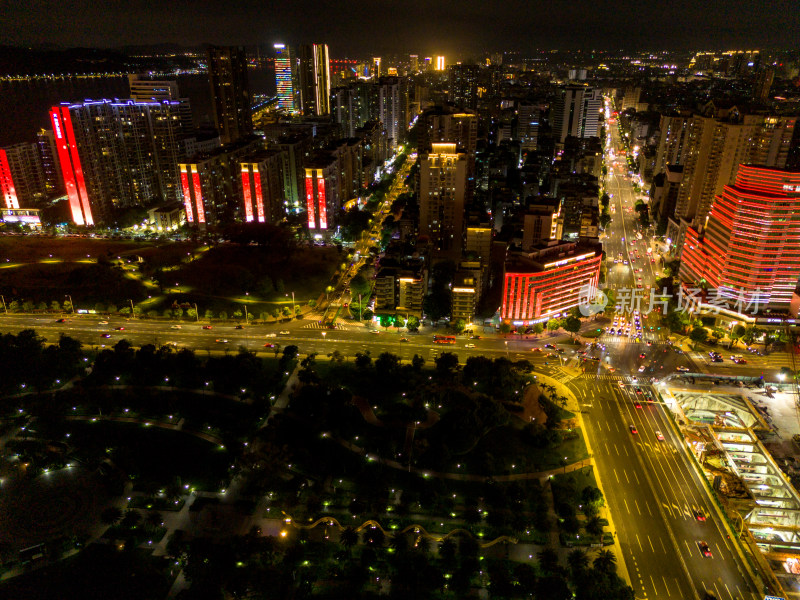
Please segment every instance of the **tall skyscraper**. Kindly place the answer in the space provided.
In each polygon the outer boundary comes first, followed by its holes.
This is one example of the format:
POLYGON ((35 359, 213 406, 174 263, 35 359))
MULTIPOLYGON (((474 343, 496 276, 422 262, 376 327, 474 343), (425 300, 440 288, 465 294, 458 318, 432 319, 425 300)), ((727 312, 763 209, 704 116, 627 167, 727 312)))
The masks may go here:
POLYGON ((73 222, 78 225, 93 225, 97 222, 110 222, 115 209, 146 205, 155 202, 177 200, 180 196, 177 184, 177 165, 180 158, 180 107, 178 102, 145 102, 101 100, 53 107, 50 113, 64 185, 69 199, 73 222))
POLYGON ((445 56, 435 56, 435 70, 438 71, 444 71, 446 67, 446 65, 445 56))
POLYGON ((276 53, 275 64, 275 72, 278 101, 278 106, 288 112, 292 113, 297 110, 295 102, 295 75, 296 69, 294 63, 294 59, 291 48, 281 43, 276 43, 273 47, 276 53))
POLYGON ((334 121, 340 124, 344 137, 354 137, 357 129, 365 126, 368 122, 379 120, 378 113, 378 87, 371 82, 363 81, 357 81, 346 87, 338 88, 333 91, 331 99, 332 104, 331 109, 334 121))
POLYGON ((417 73, 419 70, 419 56, 415 54, 409 55, 410 69, 411 73, 417 73))
POLYGON ((247 62, 244 48, 235 46, 221 47, 211 46, 208 51, 208 69, 215 124, 223 144, 235 141, 253 132, 251 108, 251 96, 248 83, 247 62))
POLYGON ((518 115, 517 136, 520 142, 521 148, 524 151, 537 150, 540 115, 541 112, 538 105, 523 103, 518 106, 518 115))
POLYGON ((477 107, 478 91, 478 82, 480 74, 480 68, 478 65, 456 64, 448 67, 449 75, 449 101, 458 106, 475 110, 477 107))
POLYGON ((193 122, 189 98, 181 97, 177 80, 159 80, 149 79, 143 75, 128 75, 130 94, 130 98, 139 102, 160 102, 166 100, 178 101, 180 105, 181 123, 186 135, 193 129, 193 122))
POLYGON ((330 114, 330 72, 328 50, 327 44, 303 44, 298 47, 298 73, 300 105, 303 115, 321 116, 330 114))
POLYGON ((560 89, 560 97, 553 103, 551 120, 554 135, 559 143, 563 143, 567 136, 583 137, 594 137, 598 135, 598 127, 599 113, 602 106, 602 98, 599 90, 582 86, 567 86, 560 89))
POLYGON ((466 154, 458 151, 455 143, 434 143, 428 152, 420 156, 420 221, 419 230, 420 236, 427 236, 432 247, 439 256, 457 260, 460 256, 463 245, 464 229, 465 198, 467 190, 468 163, 466 154))
POLYGON ((696 288, 702 280, 708 285, 707 299, 713 295, 716 305, 750 317, 765 310, 789 312, 800 272, 800 172, 750 165, 739 165, 734 185, 726 185, 713 202, 704 228, 690 227, 687 231, 681 262, 680 279, 686 288, 696 288))
POLYGON ((405 133, 406 121, 401 104, 401 80, 397 77, 381 77, 378 82, 378 118, 383 124, 386 130, 390 148, 396 147, 399 143, 401 134, 405 133))
POLYGON ((47 194, 52 194, 63 191, 63 178, 60 164, 58 160, 58 151, 54 134, 52 129, 41 129, 37 134, 37 138, 45 180, 45 187, 47 194))
POLYGON ((382 61, 381 57, 373 57, 372 72, 373 77, 377 78, 382 76, 382 70, 381 65, 382 61))

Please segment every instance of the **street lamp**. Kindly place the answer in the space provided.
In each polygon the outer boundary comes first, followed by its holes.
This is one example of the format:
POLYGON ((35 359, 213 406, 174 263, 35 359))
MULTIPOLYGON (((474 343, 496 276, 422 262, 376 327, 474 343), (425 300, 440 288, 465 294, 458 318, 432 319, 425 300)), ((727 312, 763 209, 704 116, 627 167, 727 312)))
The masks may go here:
POLYGON ((129 299, 129 301, 131 305, 131 318, 133 318, 135 317, 134 310, 134 305, 132 299, 129 299))
POLYGON ((194 306, 196 314, 196 322, 199 322, 199 313, 196 302, 195 304, 194 302, 194 306))
POLYGON ((3 296, 1 295, 0 294, 0 299, 2 299, 2 302, 4 310, 6 315, 8 314, 7 307, 3 296))
MULTIPOLYGON (((291 294, 292 296, 292 315, 294 318, 295 312, 295 294, 292 290, 291 294)), ((288 294, 286 294, 286 297, 288 297, 288 294)))
POLYGON ((71 313, 74 314, 75 312, 73 300, 72 301, 71 295, 67 294, 64 296, 67 297, 69 300, 70 301, 71 313))

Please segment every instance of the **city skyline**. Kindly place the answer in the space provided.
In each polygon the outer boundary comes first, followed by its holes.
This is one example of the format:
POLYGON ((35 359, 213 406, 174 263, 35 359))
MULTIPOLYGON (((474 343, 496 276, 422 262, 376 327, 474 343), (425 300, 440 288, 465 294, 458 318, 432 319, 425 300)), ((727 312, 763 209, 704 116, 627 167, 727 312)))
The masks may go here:
POLYGON ((108 5, 100 15, 86 0, 54 5, 38 0, 6 7, 6 18, 16 26, 4 30, 0 44, 114 47, 174 43, 190 46, 204 44, 270 44, 281 39, 305 42, 320 38, 332 45, 332 54, 391 52, 404 52, 420 46, 423 51, 450 54, 511 49, 528 52, 538 49, 621 49, 662 48, 670 50, 696 48, 699 39, 705 49, 726 49, 736 47, 790 47, 800 35, 800 18, 789 1, 762 4, 740 1, 728 2, 723 10, 707 10, 706 4, 683 1, 663 6, 605 2, 527 3, 518 1, 499 3, 445 2, 432 5, 414 0, 400 14, 388 3, 352 3, 345 12, 339 5, 321 5, 305 0, 293 3, 260 3, 253 0, 238 2, 235 8, 218 0, 204 0, 184 6, 168 6, 147 0, 135 0, 116 7, 108 5), (123 25, 134 19, 140 26, 129 30, 123 25), (485 26, 490 18, 496 26, 485 26))

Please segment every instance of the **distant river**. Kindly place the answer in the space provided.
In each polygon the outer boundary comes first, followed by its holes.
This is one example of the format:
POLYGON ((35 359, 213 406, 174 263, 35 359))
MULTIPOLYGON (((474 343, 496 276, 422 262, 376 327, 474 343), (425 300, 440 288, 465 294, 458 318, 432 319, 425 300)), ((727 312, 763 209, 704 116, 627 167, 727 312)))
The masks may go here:
MULTIPOLYGON (((75 102, 90 99, 94 100, 106 98, 127 98, 129 93, 127 75, 116 77, 82 78, 76 77, 46 80, 0 81, 0 147, 24 141, 35 141, 36 132, 49 124, 48 112, 51 106, 64 102, 75 102)), ((213 123, 208 79, 205 74, 177 76, 181 94, 190 99, 195 124, 213 123)), ((252 94, 275 94, 274 71, 263 69, 248 69, 252 94)))

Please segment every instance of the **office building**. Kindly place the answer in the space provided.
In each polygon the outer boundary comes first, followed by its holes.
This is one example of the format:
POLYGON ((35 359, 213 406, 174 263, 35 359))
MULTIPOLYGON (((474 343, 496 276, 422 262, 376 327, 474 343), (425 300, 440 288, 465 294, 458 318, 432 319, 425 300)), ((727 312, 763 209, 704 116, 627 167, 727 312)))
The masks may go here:
POLYGON ((474 110, 477 108, 480 67, 477 65, 463 64, 455 64, 448 67, 449 79, 449 101, 458 107, 462 107, 474 110))
POLYGON ((330 70, 328 48, 327 44, 303 44, 298 47, 297 57, 299 105, 304 116, 322 116, 330 114, 330 98, 331 94, 330 77, 330 70))
POLYGON ((410 71, 412 74, 419 72, 419 55, 413 54, 409 56, 410 71))
POLYGON ((176 229, 183 225, 186 219, 186 212, 182 203, 178 202, 173 202, 154 207, 148 210, 148 222, 159 231, 171 231, 176 229))
POLYGON ((444 56, 436 56, 435 59, 435 65, 434 69, 437 71, 444 71, 446 67, 446 63, 445 58, 444 56))
POLYGON ((99 100, 53 107, 50 114, 56 141, 58 158, 74 224, 89 225, 111 221, 115 210, 181 198, 177 182, 177 167, 180 157, 180 104, 172 101, 148 102, 99 100))
POLYGON ((354 137, 357 129, 364 127, 368 122, 380 120, 378 107, 379 101, 378 92, 380 88, 373 83, 365 81, 357 81, 346 87, 337 88, 332 91, 331 104, 331 110, 334 121, 342 127, 342 134, 346 137, 354 137))
POLYGON ((423 112, 419 117, 420 123, 418 141, 418 146, 420 153, 431 149, 434 143, 455 143, 460 150, 474 157, 477 146, 477 129, 478 119, 475 113, 460 110, 450 107, 437 106, 423 112))
POLYGON ((483 269, 479 262, 469 261, 462 261, 454 276, 451 291, 451 320, 462 319, 468 324, 472 322, 477 304, 481 294, 483 269))
POLYGON ((290 47, 280 43, 276 43, 273 47, 276 55, 275 62, 275 69, 276 87, 279 107, 289 113, 295 113, 298 109, 296 102, 296 68, 293 53, 290 47))
POLYGON ((554 137, 559 143, 563 143, 567 136, 572 136, 582 138, 598 136, 598 128, 599 116, 602 105, 602 95, 600 90, 583 86, 567 86, 560 89, 559 95, 553 104, 551 121, 554 137))
POLYGON ((621 109, 623 111, 629 109, 637 110, 641 96, 641 87, 632 86, 624 88, 621 109))
POLYGON ((538 197, 530 202, 523 217, 523 230, 522 247, 524 251, 529 251, 550 240, 559 238, 559 223, 561 202, 558 198, 538 197))
POLYGON ((313 139, 310 135, 303 133, 294 133, 280 137, 273 147, 281 151, 283 181, 283 193, 287 203, 287 209, 295 213, 302 210, 306 206, 305 191, 305 163, 310 157, 313 139))
POLYGON ((664 115, 660 116, 658 145, 656 150, 653 168, 653 174, 663 173, 668 165, 683 164, 685 152, 688 146, 687 141, 691 113, 685 113, 674 115, 664 115))
POLYGON ((6 208, 32 208, 36 202, 46 198, 46 181, 42 163, 37 144, 33 143, 19 143, 0 149, 0 193, 2 193, 2 205, 6 208))
POLYGON ((420 213, 419 236, 424 236, 437 254, 456 260, 460 257, 463 245, 465 200, 467 185, 467 154, 457 151, 456 143, 433 143, 430 151, 420 155, 420 191, 419 195, 420 213))
POLYGON ((381 57, 374 57, 372 60, 371 76, 374 78, 378 78, 382 76, 382 72, 381 65, 382 60, 381 57))
POLYGON ((381 261, 381 267, 375 279, 375 313, 379 315, 398 315, 406 318, 410 316, 422 317, 424 299, 427 293, 427 285, 428 273, 423 260, 407 260, 399 261, 391 258, 387 258, 381 261))
POLYGON ((228 144, 253 133, 251 108, 252 100, 248 80, 246 55, 244 48, 235 46, 219 47, 212 46, 208 50, 208 69, 215 128, 219 131, 222 144, 228 144))
POLYGON ((655 175, 652 188, 652 199, 650 205, 650 216, 656 227, 656 234, 660 235, 667 231, 669 220, 674 214, 677 203, 677 198, 683 176, 683 165, 678 165, 667 164, 664 171, 655 175))
MULTIPOLYGON (((768 312, 789 313, 800 273, 800 172, 752 165, 739 165, 734 184, 724 186, 722 193, 714 198, 705 227, 688 227, 681 260, 680 279, 685 288, 697 288, 703 280, 707 287, 705 304, 713 296, 715 305, 752 319, 754 314, 768 312)), ((796 316, 796 305, 792 313, 796 316)))
POLYGON ((587 291, 597 289, 602 258, 602 246, 596 238, 569 242, 552 241, 530 252, 516 253, 511 254, 505 264, 504 286, 501 307, 501 318, 515 325, 526 325, 562 315, 586 299, 587 291))

